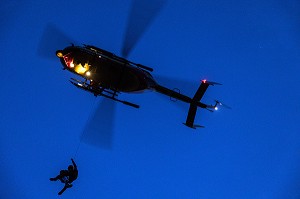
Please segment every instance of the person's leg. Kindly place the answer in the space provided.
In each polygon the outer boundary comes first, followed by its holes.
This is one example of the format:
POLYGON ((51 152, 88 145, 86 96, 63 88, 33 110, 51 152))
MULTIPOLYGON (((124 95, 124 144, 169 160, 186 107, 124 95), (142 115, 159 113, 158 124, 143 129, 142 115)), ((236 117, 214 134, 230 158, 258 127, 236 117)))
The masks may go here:
POLYGON ((60 174, 54 178, 50 178, 50 181, 57 181, 57 180, 62 178, 61 174, 60 174))
POLYGON ((56 176, 55 178, 50 178, 50 181, 57 181, 57 180, 56 176))
POLYGON ((63 188, 58 194, 59 195, 60 195, 68 188, 67 183, 63 188))
POLYGON ((61 170, 59 175, 58 175, 54 178, 50 178, 50 181, 54 181, 61 180, 62 182, 62 178, 68 173, 64 170, 61 170))

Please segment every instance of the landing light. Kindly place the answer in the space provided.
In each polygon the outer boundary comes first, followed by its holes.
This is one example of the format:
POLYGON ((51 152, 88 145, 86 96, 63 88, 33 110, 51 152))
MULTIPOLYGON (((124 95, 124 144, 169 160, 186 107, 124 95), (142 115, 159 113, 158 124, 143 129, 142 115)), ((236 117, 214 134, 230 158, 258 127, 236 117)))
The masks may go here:
POLYGON ((74 68, 74 65, 73 60, 70 64, 70 67, 73 68, 74 68))
POLYGON ((218 107, 213 108, 217 111, 218 109, 218 107))
POLYGON ((90 71, 87 71, 86 74, 88 76, 92 75, 91 74, 90 71))
POLYGON ((57 51, 56 53, 57 57, 61 58, 62 56, 63 58, 63 53, 61 51, 57 51))

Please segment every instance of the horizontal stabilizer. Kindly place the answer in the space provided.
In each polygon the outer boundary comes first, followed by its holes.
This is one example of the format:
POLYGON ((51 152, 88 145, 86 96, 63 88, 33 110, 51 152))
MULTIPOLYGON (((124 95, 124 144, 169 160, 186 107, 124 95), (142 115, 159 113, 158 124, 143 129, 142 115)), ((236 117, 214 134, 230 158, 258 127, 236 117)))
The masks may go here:
POLYGON ((204 80, 202 80, 202 82, 207 84, 210 85, 222 85, 222 84, 215 82, 208 81, 204 80))
MULTIPOLYGON (((191 100, 189 109, 186 121, 184 124, 191 128, 202 127, 204 126, 199 125, 195 125, 194 122, 198 106, 202 108, 211 108, 207 105, 200 102, 203 96, 207 89, 210 85, 221 85, 220 83, 207 81, 208 80, 202 80, 200 85, 194 96, 191 100)), ((215 108, 215 107, 216 106, 212 107, 215 108)))

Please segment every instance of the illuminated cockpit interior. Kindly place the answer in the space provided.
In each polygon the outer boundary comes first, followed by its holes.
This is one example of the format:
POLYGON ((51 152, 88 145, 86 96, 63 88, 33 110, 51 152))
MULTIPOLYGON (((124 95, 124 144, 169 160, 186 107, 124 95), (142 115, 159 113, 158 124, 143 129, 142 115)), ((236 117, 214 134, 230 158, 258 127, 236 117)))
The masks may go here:
POLYGON ((78 61, 75 60, 73 55, 70 53, 63 55, 64 54, 60 51, 56 52, 57 56, 63 59, 65 64, 70 70, 74 70, 77 74, 82 75, 90 76, 91 74, 89 70, 90 70, 91 65, 88 63, 82 63, 78 61))

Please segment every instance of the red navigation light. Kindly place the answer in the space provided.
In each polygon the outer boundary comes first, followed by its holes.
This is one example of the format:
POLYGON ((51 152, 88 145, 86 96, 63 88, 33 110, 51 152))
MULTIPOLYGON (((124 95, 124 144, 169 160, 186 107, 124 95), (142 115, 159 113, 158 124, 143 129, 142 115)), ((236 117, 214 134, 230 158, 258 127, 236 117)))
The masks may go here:
POLYGON ((67 66, 67 67, 72 68, 74 68, 75 65, 74 65, 72 57, 69 57, 68 55, 64 55, 66 56, 63 56, 63 58, 67 66))
POLYGON ((201 81, 204 83, 205 84, 207 80, 205 79, 201 81))

